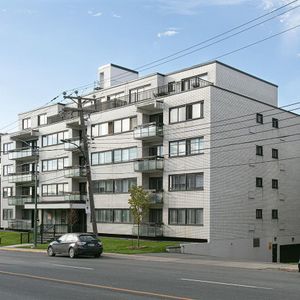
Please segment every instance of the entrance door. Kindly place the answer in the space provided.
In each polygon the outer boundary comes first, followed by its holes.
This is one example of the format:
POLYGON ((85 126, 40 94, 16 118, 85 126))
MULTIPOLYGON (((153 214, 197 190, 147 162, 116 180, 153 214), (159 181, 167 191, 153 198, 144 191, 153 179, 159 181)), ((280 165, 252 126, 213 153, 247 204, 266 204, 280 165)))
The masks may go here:
POLYGON ((272 262, 275 262, 273 263, 277 262, 277 255, 278 257, 277 252, 278 246, 277 244, 273 244, 272 247, 272 262))

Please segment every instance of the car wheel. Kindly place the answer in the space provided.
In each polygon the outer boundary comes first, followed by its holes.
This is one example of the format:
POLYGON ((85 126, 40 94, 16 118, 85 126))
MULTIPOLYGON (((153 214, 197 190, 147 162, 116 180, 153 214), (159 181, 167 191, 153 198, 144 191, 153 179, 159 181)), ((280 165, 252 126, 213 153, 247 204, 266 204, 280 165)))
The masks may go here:
POLYGON ((49 257, 50 256, 52 257, 55 256, 55 253, 52 247, 50 247, 52 246, 48 247, 47 252, 49 257))
POLYGON ((76 257, 76 253, 74 249, 75 248, 70 248, 69 251, 69 257, 71 258, 75 258, 76 257))
POLYGON ((102 254, 98 253, 94 255, 95 258, 99 258, 101 255, 102 254))

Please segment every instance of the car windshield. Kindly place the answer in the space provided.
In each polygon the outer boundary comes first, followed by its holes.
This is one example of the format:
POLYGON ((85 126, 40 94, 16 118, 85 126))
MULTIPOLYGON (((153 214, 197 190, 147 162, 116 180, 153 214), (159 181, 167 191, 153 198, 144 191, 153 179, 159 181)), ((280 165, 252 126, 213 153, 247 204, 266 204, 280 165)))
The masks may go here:
POLYGON ((88 235, 80 235, 79 237, 80 241, 85 242, 96 241, 98 240, 94 237, 96 236, 88 235))

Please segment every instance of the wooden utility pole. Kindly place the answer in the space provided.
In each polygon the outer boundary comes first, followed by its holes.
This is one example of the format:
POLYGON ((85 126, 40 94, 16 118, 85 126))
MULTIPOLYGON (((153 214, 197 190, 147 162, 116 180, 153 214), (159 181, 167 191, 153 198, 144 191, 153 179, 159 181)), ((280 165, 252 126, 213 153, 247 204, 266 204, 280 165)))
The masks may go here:
MULTIPOLYGON (((64 92, 64 98, 66 99, 70 99, 77 104, 77 109, 75 109, 79 114, 79 119, 82 135, 82 140, 83 146, 82 153, 84 157, 86 168, 86 173, 88 185, 88 193, 87 203, 87 208, 89 203, 90 211, 90 221, 92 224, 93 232, 96 236, 98 233, 95 212, 94 198, 92 181, 91 174, 90 158, 89 157, 87 131, 87 127, 85 124, 84 116, 84 112, 85 112, 82 106, 82 99, 87 100, 92 100, 94 101, 96 99, 85 98, 78 96, 78 92, 76 90, 75 92, 76 96, 67 96, 64 92)), ((72 107, 70 110, 74 110, 72 107)))

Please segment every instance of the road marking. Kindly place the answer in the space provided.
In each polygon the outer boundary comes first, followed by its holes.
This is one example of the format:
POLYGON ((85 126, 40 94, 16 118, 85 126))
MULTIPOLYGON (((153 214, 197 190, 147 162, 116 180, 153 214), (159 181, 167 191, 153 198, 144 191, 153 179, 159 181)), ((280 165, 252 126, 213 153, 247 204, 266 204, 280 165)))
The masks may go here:
POLYGON ((85 267, 75 266, 66 265, 58 264, 49 264, 51 265, 61 267, 70 268, 77 269, 90 270, 94 270, 94 268, 85 267))
POLYGON ((27 274, 21 273, 17 273, 5 271, 0 271, 0 274, 8 275, 12 276, 23 277, 27 278, 47 281, 65 284, 75 285, 94 288, 109 290, 116 292, 121 292, 131 294, 144 295, 156 297, 166 299, 187 300, 194 300, 191 298, 181 297, 164 294, 149 292, 145 291, 128 289, 124 288, 120 288, 109 286, 94 284, 80 282, 76 281, 72 281, 59 279, 47 277, 38 276, 27 274))
POLYGON ((181 280, 186 281, 196 282, 212 284, 222 285, 231 286, 242 287, 247 288, 258 289, 271 290, 274 288, 267 287, 255 286, 239 284, 232 283, 218 282, 214 281, 200 280, 195 279, 181 278, 181 280))

